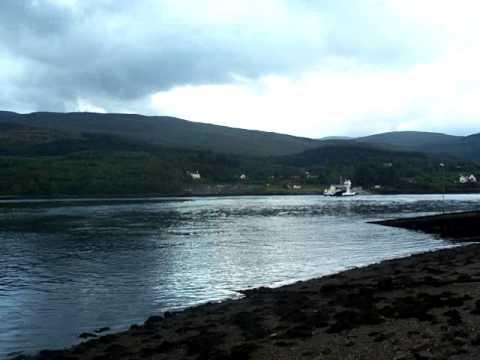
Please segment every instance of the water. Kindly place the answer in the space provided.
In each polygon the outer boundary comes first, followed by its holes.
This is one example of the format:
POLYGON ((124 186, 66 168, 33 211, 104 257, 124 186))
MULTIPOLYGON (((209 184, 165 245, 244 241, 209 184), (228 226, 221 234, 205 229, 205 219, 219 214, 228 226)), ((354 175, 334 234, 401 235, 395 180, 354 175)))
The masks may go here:
MULTIPOLYGON (((434 213, 442 210, 441 196, 371 196, 348 198, 327 198, 315 196, 256 197, 124 200, 0 201, 0 358, 14 351, 33 352, 40 349, 63 347, 78 342, 79 333, 106 326, 119 330, 143 321, 149 315, 169 309, 178 309, 208 301, 238 296, 236 290, 260 286, 273 286, 332 273, 348 268, 417 252, 451 246, 450 242, 420 233, 368 224, 369 220, 434 213)), ((446 209, 450 211, 477 209, 480 197, 476 195, 447 196, 446 209)))

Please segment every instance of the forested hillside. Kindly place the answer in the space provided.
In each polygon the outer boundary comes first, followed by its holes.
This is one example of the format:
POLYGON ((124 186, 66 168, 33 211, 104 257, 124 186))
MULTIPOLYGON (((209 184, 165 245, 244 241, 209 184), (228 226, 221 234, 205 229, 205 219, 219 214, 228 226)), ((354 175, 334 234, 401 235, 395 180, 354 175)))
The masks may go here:
POLYGON ((172 117, 156 116, 151 117, 133 114, 66 113, 55 113, 41 112, 29 114, 19 114, 11 112, 0 112, 0 123, 20 124, 24 125, 69 133, 73 136, 78 136, 88 133, 111 135, 135 142, 199 150, 204 150, 224 153, 257 156, 273 156, 297 153, 317 146, 317 140, 267 132, 240 129, 188 121, 172 117))
POLYGON ((356 141, 385 146, 390 146, 394 149, 398 150, 415 151, 429 154, 433 154, 446 157, 453 157, 463 160, 480 162, 480 135, 478 134, 467 136, 454 136, 445 134, 424 132, 405 131, 403 132, 393 132, 373 135, 356 139, 356 141))
POLYGON ((173 118, 145 117, 137 115, 65 114, 39 113, 24 115, 2 112, 0 116, 0 196, 47 196, 69 195, 79 196, 100 195, 183 195, 215 187, 217 193, 224 191, 224 185, 238 193, 255 191, 269 193, 301 188, 319 191, 332 183, 338 183, 341 178, 350 178, 355 185, 376 192, 440 192, 445 182, 448 191, 465 192, 478 190, 476 183, 459 184, 459 175, 480 174, 480 167, 474 162, 462 159, 477 159, 480 148, 480 136, 456 137, 440 134, 412 132, 381 134, 363 139, 325 139, 321 141, 189 122, 173 118), (444 144, 432 150, 422 152, 416 148, 434 147, 431 141, 444 144), (201 179, 193 179, 190 173, 199 171, 201 179), (450 153, 445 153, 441 150, 449 149, 450 153), (441 161, 447 166, 440 168, 441 161))
MULTIPOLYGON (((103 135, 98 135, 72 141, 61 141, 45 144, 38 144, 30 148, 24 148, 21 154, 0 156, 0 195, 48 196, 69 195, 77 196, 130 195, 180 195, 192 193, 192 188, 226 185, 237 187, 239 192, 250 192, 253 185, 262 192, 268 193, 291 188, 293 184, 319 191, 331 183, 338 183, 340 178, 351 178, 355 185, 372 191, 383 192, 437 192, 443 189, 443 173, 438 160, 423 154, 382 150, 371 146, 334 143, 291 156, 262 158, 221 154, 212 152, 177 149, 151 145, 141 146, 103 135), (192 179, 190 173, 199 171, 201 179, 192 179)), ((446 162, 445 178, 450 190, 459 192, 476 190, 476 186, 458 184, 458 174, 478 173, 480 169, 476 164, 451 160, 446 162)))
POLYGON ((444 181, 449 191, 459 192, 471 191, 477 188, 477 184, 470 184, 462 185, 458 183, 459 174, 479 173, 480 166, 471 162, 461 161, 451 157, 446 159, 415 152, 385 150, 366 144, 351 142, 337 142, 333 144, 282 158, 282 163, 291 166, 299 166, 309 169, 310 173, 318 175, 319 181, 325 183, 338 182, 340 178, 351 178, 355 184, 371 190, 378 186, 377 192, 442 192, 444 181), (440 163, 446 165, 441 168, 440 163))

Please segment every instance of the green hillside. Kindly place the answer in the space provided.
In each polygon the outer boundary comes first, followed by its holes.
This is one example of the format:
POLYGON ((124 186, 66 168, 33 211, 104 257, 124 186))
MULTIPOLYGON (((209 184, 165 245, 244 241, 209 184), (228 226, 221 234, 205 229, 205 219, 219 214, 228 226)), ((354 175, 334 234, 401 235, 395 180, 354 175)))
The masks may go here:
POLYGON ((413 131, 400 131, 396 132, 390 132, 377 134, 355 139, 358 141, 374 144, 385 144, 412 149, 416 149, 422 146, 427 146, 431 144, 450 144, 455 143, 463 137, 454 136, 440 133, 413 131))
MULTIPOLYGON (((412 151, 439 155, 447 157, 453 156, 460 160, 480 161, 480 136, 474 135, 464 137, 438 133, 407 131, 382 133, 355 139, 344 137, 328 137, 320 139, 312 139, 261 131, 248 130, 188 121, 172 117, 158 116, 145 116, 133 114, 66 113, 58 113, 40 112, 28 114, 20 114, 12 112, 0 112, 0 126, 22 125, 32 129, 42 129, 43 132, 50 133, 49 137, 54 139, 58 137, 80 139, 88 134, 113 136, 133 143, 165 146, 167 147, 260 157, 269 156, 280 156, 294 154, 319 147, 329 145, 331 141, 350 141, 354 143, 368 143, 384 149, 400 151, 412 151)), ((0 151, 2 147, 1 142, 7 141, 0 136, 0 151)))
POLYGON ((450 192, 478 191, 476 184, 460 185, 457 180, 461 174, 480 173, 479 165, 469 160, 477 160, 480 152, 480 135, 457 137, 440 134, 409 132, 381 134, 359 139, 331 138, 320 141, 270 133, 237 129, 197 123, 171 118, 131 115, 75 113, 71 114, 37 113, 25 115, 0 111, 0 196, 74 195, 78 196, 101 195, 161 195, 195 193, 196 189, 205 189, 229 187, 236 193, 250 192, 253 186, 260 192, 277 192, 292 188, 292 183, 317 191, 330 184, 338 182, 341 177, 351 179, 354 185, 381 192, 440 192, 443 187, 444 176, 450 192), (193 171, 200 171, 201 179, 196 181, 188 174, 193 171), (439 162, 445 163, 447 167, 440 169, 439 162), (242 174, 248 175, 246 180, 239 179, 242 174))
POLYGON ((12 123, 53 130, 79 135, 90 133, 110 135, 137 142, 198 150, 207 150, 221 153, 257 156, 273 156, 297 153, 318 145, 316 140, 274 133, 240 129, 195 122, 188 121, 171 117, 155 116, 151 117, 132 114, 65 113, 55 113, 41 112, 24 115, 10 112, 0 112, 0 123, 12 123))
POLYGON ((449 157, 454 157, 469 161, 480 161, 480 135, 460 136, 454 136, 445 134, 424 132, 404 131, 406 132, 394 132, 378 134, 360 138, 355 140, 362 142, 379 145, 390 146, 394 149, 400 150, 415 151, 430 154, 434 154, 449 157))
MULTIPOLYGON (((46 196, 169 195, 180 195, 189 193, 194 189, 205 189, 221 185, 238 188, 238 192, 250 193, 252 185, 266 193, 290 188, 294 184, 319 191, 329 184, 338 182, 340 177, 352 179, 355 185, 374 191, 375 185, 381 185, 381 192, 439 192, 442 188, 443 173, 436 158, 423 154, 385 150, 366 144, 358 144, 348 141, 335 141, 325 142, 322 147, 289 156, 263 158, 223 154, 212 152, 170 148, 157 145, 142 145, 106 135, 87 135, 76 139, 64 139, 22 147, 16 152, 0 155, 0 196, 46 196), (193 180, 188 172, 198 171, 201 175, 201 180, 193 180), (246 180, 239 179, 242 174, 248 175, 246 180)), ((479 167, 471 163, 452 160, 446 163, 446 179, 449 185, 449 191, 474 191, 476 187, 468 186, 459 187, 457 180, 460 173, 478 173, 479 167)))
POLYGON ((480 165, 466 161, 460 161, 450 156, 446 159, 417 152, 396 151, 379 148, 373 145, 354 141, 337 141, 334 143, 298 154, 282 157, 281 163, 290 166, 302 167, 317 175, 319 182, 328 183, 338 182, 341 177, 351 179, 354 184, 369 189, 374 188, 376 184, 381 187, 379 191, 388 192, 442 192, 444 181, 450 191, 456 192, 471 191, 478 189, 477 184, 462 185, 457 182, 460 174, 480 173, 480 165), (440 167, 440 161, 444 164, 444 168, 440 167))
POLYGON ((206 187, 210 184, 237 184, 241 174, 247 173, 249 183, 262 183, 272 175, 289 176, 300 170, 295 168, 278 164, 274 159, 223 154, 207 151, 170 148, 158 145, 142 144, 103 134, 87 134, 79 137, 53 139, 49 142, 38 142, 36 138, 30 137, 28 142, 15 142, 15 147, 4 143, 0 147, 0 195, 5 196, 21 195, 28 196, 46 195, 50 196, 65 195, 83 196, 94 195, 157 195, 184 194, 189 187, 194 186, 206 187), (202 180, 194 181, 188 173, 198 171, 202 176, 202 180))

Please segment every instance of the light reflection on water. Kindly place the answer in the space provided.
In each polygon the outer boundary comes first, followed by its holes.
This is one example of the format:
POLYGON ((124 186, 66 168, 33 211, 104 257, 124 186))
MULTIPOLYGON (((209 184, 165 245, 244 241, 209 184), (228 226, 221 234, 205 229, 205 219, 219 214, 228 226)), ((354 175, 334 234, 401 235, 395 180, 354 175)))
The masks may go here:
MULTIPOLYGON (((311 196, 214 198, 127 200, 52 201, 0 201, 0 358, 10 352, 21 350, 31 351, 74 344, 82 332, 105 326, 122 330, 132 323, 140 322, 155 312, 186 307, 203 302, 237 296, 236 290, 260 286, 276 286, 297 280, 315 277, 405 254, 448 246, 449 242, 424 234, 367 224, 369 220, 440 212, 443 206, 438 195, 411 196, 372 196, 343 199, 311 196)), ((476 195, 447 196, 447 211, 476 209, 480 197, 476 195)))

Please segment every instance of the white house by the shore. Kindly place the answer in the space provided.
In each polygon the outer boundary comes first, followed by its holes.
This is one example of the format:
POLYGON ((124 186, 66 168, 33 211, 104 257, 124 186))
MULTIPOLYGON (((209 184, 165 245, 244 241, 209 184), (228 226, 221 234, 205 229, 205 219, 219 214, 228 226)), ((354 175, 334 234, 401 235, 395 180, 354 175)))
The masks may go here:
POLYGON ((472 174, 468 176, 464 175, 461 175, 459 178, 459 183, 463 184, 472 183, 477 183, 477 179, 475 175, 473 174, 472 174))
POLYGON ((197 171, 193 172, 188 172, 188 173, 194 181, 195 180, 199 180, 201 179, 201 175, 200 174, 197 169, 197 171))

